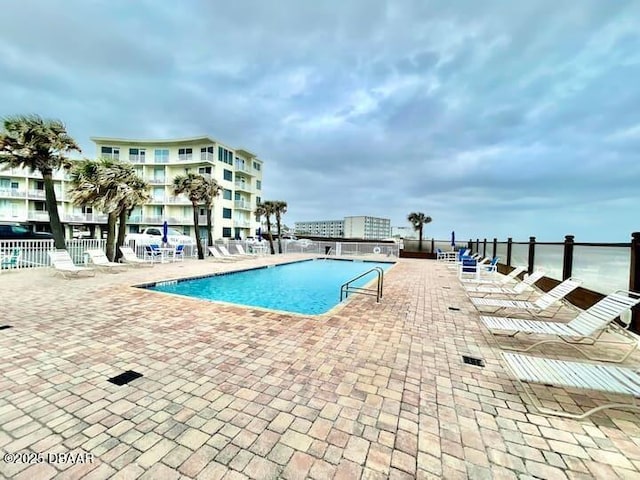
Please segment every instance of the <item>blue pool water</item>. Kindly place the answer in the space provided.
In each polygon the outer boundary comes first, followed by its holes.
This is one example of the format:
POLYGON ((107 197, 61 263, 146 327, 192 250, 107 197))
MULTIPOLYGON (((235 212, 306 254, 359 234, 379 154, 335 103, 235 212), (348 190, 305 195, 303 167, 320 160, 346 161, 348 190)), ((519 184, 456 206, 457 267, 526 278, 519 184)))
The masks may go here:
MULTIPOLYGON (((153 290, 209 300, 226 302, 243 305, 315 315, 326 312, 340 302, 340 288, 342 284, 374 267, 378 266, 385 270, 391 267, 393 263, 373 262, 360 262, 329 260, 319 260, 298 262, 269 268, 264 268, 202 278, 174 282, 162 282, 149 288, 153 290)), ((377 277, 373 272, 351 285, 362 286, 377 277)))

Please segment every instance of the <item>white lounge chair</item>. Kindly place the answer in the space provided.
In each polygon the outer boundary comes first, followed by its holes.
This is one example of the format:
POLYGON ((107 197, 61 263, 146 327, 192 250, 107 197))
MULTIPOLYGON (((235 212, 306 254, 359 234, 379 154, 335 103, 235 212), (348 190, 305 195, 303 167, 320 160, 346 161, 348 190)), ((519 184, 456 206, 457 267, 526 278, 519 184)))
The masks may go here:
POLYGON ((640 303, 640 293, 620 290, 605 297, 567 323, 552 322, 502 317, 483 316, 479 318, 494 335, 506 335, 514 337, 520 334, 538 334, 555 337, 551 339, 543 340, 525 348, 504 345, 500 344, 500 348, 525 352, 544 344, 553 343, 565 343, 575 349, 589 359, 617 362, 625 361, 638 345, 638 340, 634 337, 624 328, 613 321, 626 311, 640 303), (598 357, 579 347, 593 345, 597 343, 603 344, 628 345, 632 347, 621 358, 613 360, 605 357, 598 357), (614 341, 600 340, 606 330, 624 337, 628 341, 614 341))
POLYGON ((499 310, 507 308, 525 310, 532 314, 538 313, 543 311, 567 295, 581 285, 582 281, 575 278, 571 278, 564 281, 552 289, 541 296, 535 302, 497 298, 482 298, 472 297, 471 300, 475 306, 483 308, 490 307, 494 308, 494 313, 499 310))
POLYGON ((535 271, 513 287, 503 286, 471 286, 463 285, 466 291, 470 293, 489 294, 520 295, 533 286, 540 279, 546 274, 542 269, 535 271))
POLYGON ((576 419, 582 419, 604 409, 627 409, 640 410, 640 405, 637 400, 640 396, 640 371, 618 366, 559 360, 529 356, 520 354, 503 352, 502 355, 510 371, 520 384, 524 392, 532 403, 541 413, 576 419), (631 403, 610 403, 592 408, 581 414, 558 410, 544 407, 531 388, 531 383, 588 390, 592 390, 631 396, 631 403))
POLYGON ((209 252, 216 260, 225 261, 227 262, 240 260, 240 258, 238 257, 226 257, 219 252, 215 247, 211 246, 207 248, 209 252))
POLYGON ((218 250, 219 250, 224 257, 239 259, 246 258, 250 256, 245 254, 244 255, 238 254, 231 254, 227 248, 223 245, 217 245, 218 250))
POLYGON ((126 264, 114 262, 111 262, 103 251, 99 249, 91 249, 84 252, 88 254, 93 265, 95 265, 97 269, 113 272, 117 272, 127 268, 126 264))
POLYGON ((153 262, 149 261, 146 261, 142 259, 138 258, 133 249, 130 247, 121 246, 119 248, 122 254, 121 261, 127 264, 135 266, 144 266, 153 267, 153 262))
POLYGON ((91 268, 87 267, 78 266, 74 264, 72 259, 67 250, 57 250, 53 251, 47 252, 56 273, 60 273, 65 279, 69 275, 79 276, 81 273, 85 273, 91 276, 95 276, 95 270, 91 268))
POLYGON ((248 253, 246 252, 241 244, 236 244, 235 246, 238 253, 240 255, 248 257, 255 257, 258 255, 255 253, 248 253))
MULTIPOLYGON (((478 291, 475 289, 482 288, 486 288, 491 285, 496 286, 505 285, 513 280, 517 280, 517 276, 526 271, 528 267, 524 266, 517 266, 507 275, 498 275, 491 277, 482 278, 478 281, 474 281, 475 285, 462 285, 468 291, 478 291)), ((465 283, 470 283, 470 281, 465 281, 465 283)))

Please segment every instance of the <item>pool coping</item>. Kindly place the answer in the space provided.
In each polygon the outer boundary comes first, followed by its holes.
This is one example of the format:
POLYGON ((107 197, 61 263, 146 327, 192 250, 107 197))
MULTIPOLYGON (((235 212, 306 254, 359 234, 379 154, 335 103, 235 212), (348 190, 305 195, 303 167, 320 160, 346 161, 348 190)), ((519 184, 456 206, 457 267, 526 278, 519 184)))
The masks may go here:
MULTIPOLYGON (((398 263, 397 261, 368 260, 348 258, 335 258, 323 256, 325 257, 320 257, 289 261, 268 265, 244 268, 220 272, 216 272, 188 277, 183 277, 131 285, 130 288, 142 289, 151 293, 169 295, 181 298, 187 298, 198 301, 240 308, 305 318, 315 318, 333 315, 339 310, 349 304, 352 297, 347 297, 335 305, 325 312, 318 314, 308 314, 284 310, 272 309, 264 307, 233 303, 220 300, 211 300, 168 292, 153 290, 151 288, 157 286, 162 286, 171 285, 183 282, 250 271, 272 268, 291 264, 324 260, 363 263, 386 263, 391 265, 387 271, 391 271, 398 263)), ((367 287, 374 283, 376 278, 365 284, 363 288, 367 287)))

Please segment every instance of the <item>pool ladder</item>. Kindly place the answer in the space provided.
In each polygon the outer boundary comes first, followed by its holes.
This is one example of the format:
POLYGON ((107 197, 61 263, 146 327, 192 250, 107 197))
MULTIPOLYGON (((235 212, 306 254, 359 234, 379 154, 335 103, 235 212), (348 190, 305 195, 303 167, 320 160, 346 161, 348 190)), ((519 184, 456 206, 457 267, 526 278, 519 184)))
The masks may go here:
POLYGON ((381 267, 375 267, 348 281, 341 286, 340 295, 340 301, 347 298, 349 293, 355 293, 367 295, 376 296, 376 302, 379 303, 383 295, 384 272, 381 267), (377 273, 377 285, 375 290, 370 288, 350 286, 351 283, 373 272, 377 273))

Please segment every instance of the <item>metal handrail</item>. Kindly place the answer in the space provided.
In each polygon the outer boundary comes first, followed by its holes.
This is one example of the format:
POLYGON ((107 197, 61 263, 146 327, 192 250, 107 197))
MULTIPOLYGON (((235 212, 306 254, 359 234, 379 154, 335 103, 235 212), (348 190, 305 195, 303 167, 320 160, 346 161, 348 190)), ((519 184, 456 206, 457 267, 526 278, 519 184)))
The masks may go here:
POLYGON ((376 296, 376 302, 379 303, 383 295, 384 271, 381 267, 377 266, 346 282, 341 286, 340 293, 340 301, 343 301, 343 293, 345 298, 347 298, 349 293, 358 293, 360 294, 376 296), (356 287, 349 285, 353 282, 372 272, 377 273, 377 287, 374 294, 372 289, 361 287, 356 287))

